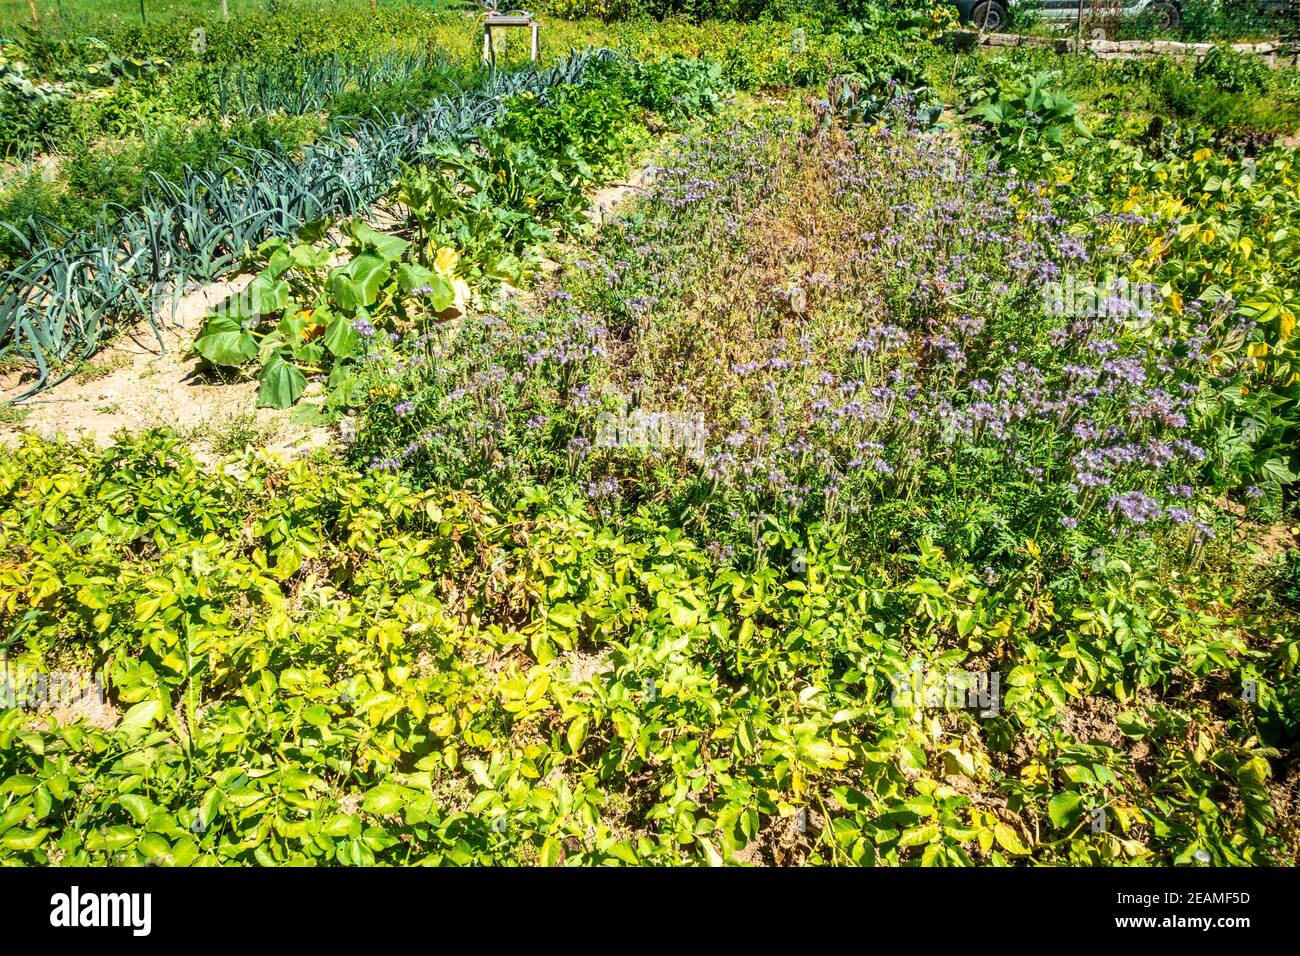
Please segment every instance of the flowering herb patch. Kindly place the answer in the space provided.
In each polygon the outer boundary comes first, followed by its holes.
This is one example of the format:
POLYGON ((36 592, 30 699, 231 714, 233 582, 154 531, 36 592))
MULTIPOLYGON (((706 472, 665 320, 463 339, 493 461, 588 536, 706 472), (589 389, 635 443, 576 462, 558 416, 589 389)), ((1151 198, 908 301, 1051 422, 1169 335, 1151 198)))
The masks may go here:
MULTIPOLYGON (((852 535, 931 535, 993 556, 1022 544, 1015 528, 1072 541, 1076 530, 1119 536, 1159 529, 1195 545, 1214 537, 1212 512, 1182 492, 1207 456, 1194 408, 1205 399, 1210 339, 1161 304, 1158 314, 1115 310, 1045 319, 1044 285, 1067 270, 1103 268, 1041 194, 1028 197, 1014 170, 973 171, 955 146, 903 126, 821 140, 810 161, 794 127, 779 122, 717 129, 692 143, 667 167, 635 216, 607 228, 600 262, 586 263, 540 321, 550 331, 529 350, 508 321, 497 323, 469 365, 496 367, 557 400, 567 413, 548 429, 550 447, 576 448, 574 478, 601 470, 600 458, 588 461, 591 419, 611 378, 639 396, 643 405, 701 413, 711 432, 708 461, 678 492, 696 502, 709 522, 733 535, 766 514, 801 525, 814 520, 843 521, 852 535), (780 221, 794 234, 754 243, 780 221), (816 249, 803 238, 815 229, 821 236, 816 249)), ((443 354, 405 365, 404 400, 418 399, 467 348, 452 342, 443 354)), ((403 450, 427 423, 417 414, 374 434, 403 450)), ((553 409, 503 403, 496 423, 555 418, 553 409)))

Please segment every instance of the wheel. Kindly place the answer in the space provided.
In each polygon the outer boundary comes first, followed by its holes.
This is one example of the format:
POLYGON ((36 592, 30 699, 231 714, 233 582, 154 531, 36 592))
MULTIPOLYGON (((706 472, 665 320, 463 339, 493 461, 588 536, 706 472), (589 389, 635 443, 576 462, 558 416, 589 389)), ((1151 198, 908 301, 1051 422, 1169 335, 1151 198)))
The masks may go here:
POLYGON ((998 0, 981 0, 973 7, 971 17, 972 24, 982 32, 993 33, 1001 31, 1007 21, 1006 7, 998 0))
POLYGON ((1147 11, 1151 16, 1159 29, 1168 32, 1176 31, 1181 25, 1181 14, 1178 6, 1168 0, 1156 0, 1147 7, 1147 11))

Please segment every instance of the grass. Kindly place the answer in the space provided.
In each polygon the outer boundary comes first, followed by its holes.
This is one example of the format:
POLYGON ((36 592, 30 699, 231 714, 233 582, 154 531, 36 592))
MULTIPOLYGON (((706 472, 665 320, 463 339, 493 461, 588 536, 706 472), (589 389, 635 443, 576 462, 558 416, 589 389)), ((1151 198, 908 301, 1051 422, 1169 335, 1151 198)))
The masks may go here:
MULTIPOLYGON (((221 19, 221 0, 78 0, 36 0, 35 7, 38 21, 44 30, 91 30, 159 22, 176 17, 221 19)), ((26 0, 0 0, 0 29, 32 25, 31 4, 26 0)), ((280 0, 279 7, 334 8, 345 6, 370 7, 370 0, 280 0)), ((226 0, 230 18, 266 11, 272 6, 270 0, 226 0)), ((413 5, 401 0, 378 0, 381 6, 413 5)), ((433 8, 435 3, 425 2, 417 5, 433 8)))
POLYGON ((248 448, 264 445, 275 432, 274 426, 259 422, 256 415, 251 413, 241 413, 232 416, 225 421, 208 426, 201 431, 201 438, 207 442, 214 454, 224 457, 241 453, 248 448))
POLYGON ((107 377, 116 371, 131 365, 131 358, 126 352, 107 352, 90 359, 81 362, 73 372, 73 377, 76 382, 85 384, 100 380, 107 377))

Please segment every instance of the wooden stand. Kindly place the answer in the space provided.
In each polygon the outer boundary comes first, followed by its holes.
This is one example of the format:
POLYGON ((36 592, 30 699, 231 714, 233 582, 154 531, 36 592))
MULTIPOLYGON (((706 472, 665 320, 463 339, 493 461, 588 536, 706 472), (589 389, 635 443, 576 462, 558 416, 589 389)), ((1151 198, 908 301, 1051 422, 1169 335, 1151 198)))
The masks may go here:
POLYGON ((540 22, 528 14, 498 14, 492 13, 487 15, 484 22, 483 63, 495 63, 495 52, 492 45, 491 32, 494 27, 505 28, 529 28, 531 37, 530 50, 530 60, 535 63, 540 56, 539 35, 540 22))

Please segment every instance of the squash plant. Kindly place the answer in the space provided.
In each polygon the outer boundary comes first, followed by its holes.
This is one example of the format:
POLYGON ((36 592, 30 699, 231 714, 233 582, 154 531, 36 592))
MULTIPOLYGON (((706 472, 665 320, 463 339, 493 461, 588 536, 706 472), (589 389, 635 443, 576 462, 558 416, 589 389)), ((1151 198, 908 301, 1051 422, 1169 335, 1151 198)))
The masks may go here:
POLYGON ((195 350, 214 366, 238 367, 254 361, 258 362, 259 406, 283 408, 296 404, 306 387, 308 374, 329 375, 330 386, 342 380, 346 362, 364 349, 364 342, 380 329, 412 324, 421 312, 446 312, 458 299, 453 277, 454 260, 443 257, 440 271, 403 258, 410 244, 406 240, 379 232, 359 219, 345 224, 342 231, 350 238, 347 261, 333 266, 338 250, 322 241, 323 224, 314 224, 293 243, 279 237, 260 244, 254 260, 261 268, 245 289, 225 300, 208 318, 195 342, 195 350))
POLYGON ((432 258, 441 246, 463 249, 470 276, 517 280, 531 268, 537 248, 551 241, 557 230, 575 233, 587 222, 581 213, 587 202, 581 189, 595 177, 577 155, 564 168, 553 159, 543 156, 526 144, 513 142, 489 130, 482 130, 474 147, 441 142, 427 151, 422 164, 407 169, 398 188, 398 199, 408 206, 418 237, 421 255, 432 258))

